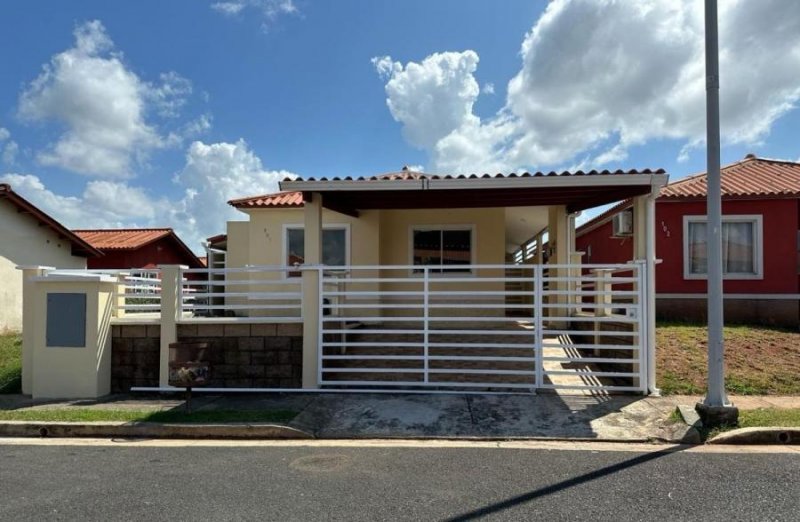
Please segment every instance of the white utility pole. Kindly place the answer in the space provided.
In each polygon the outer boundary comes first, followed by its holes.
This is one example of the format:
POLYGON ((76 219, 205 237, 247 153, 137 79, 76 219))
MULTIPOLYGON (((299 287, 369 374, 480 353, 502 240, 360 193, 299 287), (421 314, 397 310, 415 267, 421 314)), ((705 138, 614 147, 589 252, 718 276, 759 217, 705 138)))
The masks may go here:
POLYGON ((719 85, 717 0, 705 0, 706 91, 707 100, 707 269, 708 335, 708 387, 704 402, 698 406, 698 411, 706 424, 713 425, 735 423, 739 414, 728 400, 725 390, 724 373, 723 312, 722 231, 720 155, 719 85))

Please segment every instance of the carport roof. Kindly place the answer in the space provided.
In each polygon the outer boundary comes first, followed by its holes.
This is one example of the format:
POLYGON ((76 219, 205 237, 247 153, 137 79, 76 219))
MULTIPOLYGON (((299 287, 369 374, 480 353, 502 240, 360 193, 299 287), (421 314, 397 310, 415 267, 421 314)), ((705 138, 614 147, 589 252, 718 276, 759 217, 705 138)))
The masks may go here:
POLYGON ((344 177, 296 179, 285 179, 279 184, 283 191, 303 192, 303 201, 309 201, 313 192, 321 193, 324 207, 350 215, 358 215, 358 210, 379 209, 464 208, 565 205, 570 213, 636 196, 655 192, 668 181, 664 170, 658 169, 604 171, 550 172, 468 175, 432 174, 405 170, 367 177, 344 177))

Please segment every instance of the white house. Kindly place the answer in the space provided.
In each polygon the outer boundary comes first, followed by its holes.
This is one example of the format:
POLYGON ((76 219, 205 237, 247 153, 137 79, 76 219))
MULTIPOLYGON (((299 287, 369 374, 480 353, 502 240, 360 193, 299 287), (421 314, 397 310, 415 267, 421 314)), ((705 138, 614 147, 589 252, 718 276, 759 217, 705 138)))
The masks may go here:
POLYGON ((13 191, 9 184, 0 184, 0 332, 22 330, 22 272, 16 267, 36 265, 67 269, 71 268, 86 269, 87 257, 101 256, 99 252, 55 220, 13 191))

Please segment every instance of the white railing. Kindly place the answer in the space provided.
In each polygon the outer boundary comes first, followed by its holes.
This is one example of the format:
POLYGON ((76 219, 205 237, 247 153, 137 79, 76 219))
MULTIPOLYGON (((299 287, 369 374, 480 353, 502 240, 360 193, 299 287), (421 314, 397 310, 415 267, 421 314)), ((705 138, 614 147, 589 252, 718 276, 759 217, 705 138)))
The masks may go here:
POLYGON ((646 320, 644 292, 645 284, 644 263, 631 263, 620 265, 545 265, 542 280, 543 311, 546 318, 541 327, 542 378, 540 387, 546 389, 573 389, 615 391, 645 391, 645 358, 646 320))
POLYGON ((320 384, 336 386, 375 386, 441 388, 489 388, 530 390, 535 387, 536 364, 535 345, 535 267, 528 265, 484 265, 427 267, 403 266, 335 267, 348 273, 345 277, 322 277, 321 284, 337 284, 336 290, 322 289, 319 376, 320 384))
POLYGON ((180 272, 182 281, 180 292, 181 320, 186 322, 212 320, 222 318, 240 318, 252 321, 296 321, 302 319, 302 280, 298 267, 256 266, 249 266, 242 268, 217 268, 185 269, 180 272))
POLYGON ((644 349, 643 272, 642 265, 525 265, 521 264, 426 267, 401 265, 328 267, 320 280, 319 383, 326 386, 512 389, 531 390, 539 388, 623 391, 644 391, 644 349))
POLYGON ((150 315, 157 316, 161 310, 161 269, 91 269, 83 272, 107 275, 117 278, 118 283, 114 297, 113 309, 115 317, 132 316, 141 316, 150 315))

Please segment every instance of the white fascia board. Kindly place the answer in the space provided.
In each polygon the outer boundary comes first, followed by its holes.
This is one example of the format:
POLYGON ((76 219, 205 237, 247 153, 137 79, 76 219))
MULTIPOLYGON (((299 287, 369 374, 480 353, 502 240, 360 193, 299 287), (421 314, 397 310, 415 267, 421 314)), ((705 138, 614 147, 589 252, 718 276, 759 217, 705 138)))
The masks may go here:
POLYGON ((472 189, 495 188, 557 188, 611 186, 651 186, 666 183, 667 176, 663 174, 652 174, 648 175, 638 174, 611 174, 607 175, 591 175, 577 176, 573 175, 539 176, 508 178, 500 178, 436 179, 430 179, 429 184, 429 189, 472 189))
POLYGON ((429 179, 414 181, 405 180, 391 181, 340 180, 324 181, 312 181, 294 180, 280 182, 280 189, 286 191, 372 191, 395 190, 417 190, 424 189, 437 190, 460 189, 509 188, 552 188, 606 186, 649 186, 655 188, 665 185, 668 179, 667 174, 609 174, 607 175, 584 175, 580 176, 570 175, 493 178, 435 179, 429 179))

